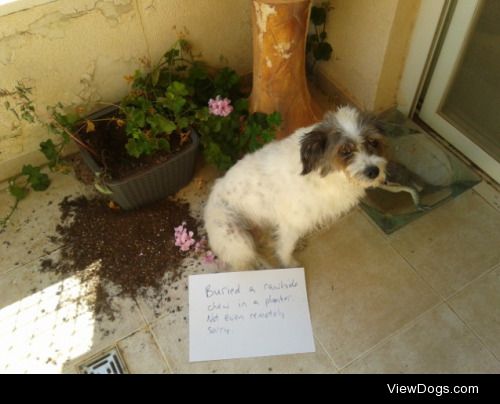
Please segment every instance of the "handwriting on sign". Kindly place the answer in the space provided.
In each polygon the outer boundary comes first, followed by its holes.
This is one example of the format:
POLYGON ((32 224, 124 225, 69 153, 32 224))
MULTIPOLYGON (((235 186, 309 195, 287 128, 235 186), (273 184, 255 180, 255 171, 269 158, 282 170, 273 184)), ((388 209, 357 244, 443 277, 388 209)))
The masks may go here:
POLYGON ((208 313, 206 318, 207 330, 210 335, 215 334, 229 335, 233 330, 230 325, 236 322, 249 320, 286 319, 286 310, 283 306, 291 303, 293 298, 291 294, 282 293, 290 289, 297 288, 298 284, 296 280, 290 279, 285 281, 280 281, 276 283, 251 284, 242 289, 241 284, 231 285, 215 286, 211 284, 207 284, 204 289, 204 293, 207 300, 207 309, 208 313), (258 299, 255 295, 259 295, 258 299))
POLYGON ((262 352, 277 351, 271 354, 280 354, 280 352, 304 352, 304 349, 314 349, 305 288, 305 281, 303 269, 295 269, 257 271, 191 276, 189 282, 190 320, 190 352, 191 360, 217 359, 236 357, 262 356, 262 352), (296 337, 306 344, 307 348, 293 347, 293 341, 287 349, 287 344, 279 339, 293 335, 295 327, 307 331, 296 337), (251 348, 258 341, 264 346, 251 348))

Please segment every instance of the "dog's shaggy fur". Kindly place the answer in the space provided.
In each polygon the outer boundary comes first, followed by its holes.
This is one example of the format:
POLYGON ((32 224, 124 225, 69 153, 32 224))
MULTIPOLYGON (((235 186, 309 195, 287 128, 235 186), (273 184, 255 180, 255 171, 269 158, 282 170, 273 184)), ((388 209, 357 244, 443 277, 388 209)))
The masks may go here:
POLYGON ((223 178, 216 181, 205 207, 204 219, 210 245, 214 253, 234 270, 264 267, 269 265, 256 253, 254 241, 249 230, 254 227, 272 228, 276 239, 276 254, 283 268, 297 265, 292 256, 297 240, 314 229, 329 223, 356 205, 368 187, 374 187, 384 181, 386 160, 384 156, 384 143, 382 133, 375 120, 350 107, 343 107, 334 112, 327 113, 323 121, 313 126, 299 129, 284 140, 272 142, 256 152, 247 155, 230 169, 223 178))

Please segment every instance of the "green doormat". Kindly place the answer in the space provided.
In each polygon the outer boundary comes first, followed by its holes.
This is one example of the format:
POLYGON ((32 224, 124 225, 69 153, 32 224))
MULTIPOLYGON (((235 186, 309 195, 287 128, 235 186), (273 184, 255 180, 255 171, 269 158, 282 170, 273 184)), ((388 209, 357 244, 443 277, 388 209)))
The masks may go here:
POLYGON ((481 182, 481 178, 471 169, 427 134, 422 132, 414 123, 408 120, 397 110, 383 116, 383 125, 387 133, 391 160, 388 166, 388 174, 389 186, 384 188, 369 189, 361 204, 362 209, 370 216, 385 233, 389 234, 395 231, 481 182))

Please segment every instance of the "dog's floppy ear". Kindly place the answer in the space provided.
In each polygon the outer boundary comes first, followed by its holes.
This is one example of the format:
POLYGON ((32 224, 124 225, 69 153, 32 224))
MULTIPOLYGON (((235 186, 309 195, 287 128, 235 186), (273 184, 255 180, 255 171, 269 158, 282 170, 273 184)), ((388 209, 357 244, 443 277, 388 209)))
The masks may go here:
POLYGON ((324 157, 328 147, 328 131, 317 129, 304 135, 301 141, 301 146, 300 150, 303 169, 300 175, 306 175, 319 167, 324 157))
POLYGON ((361 119, 361 126, 369 125, 373 127, 382 135, 386 135, 386 124, 383 119, 379 116, 372 113, 370 113, 364 112, 361 119))

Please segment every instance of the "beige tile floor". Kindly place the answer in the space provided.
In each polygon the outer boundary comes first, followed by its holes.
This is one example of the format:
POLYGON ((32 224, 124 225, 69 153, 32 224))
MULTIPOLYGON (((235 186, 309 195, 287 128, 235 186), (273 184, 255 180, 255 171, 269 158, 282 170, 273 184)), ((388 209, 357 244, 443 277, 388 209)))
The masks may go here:
MULTIPOLYGON (((190 364, 188 360, 187 275, 195 273, 215 272, 217 267, 190 260, 183 278, 170 288, 171 301, 157 307, 153 297, 133 300, 115 299, 120 312, 114 321, 95 318, 91 308, 81 302, 77 297, 93 292, 92 285, 81 285, 77 278, 57 276, 40 272, 40 261, 44 256, 58 254, 62 246, 51 243, 48 238, 55 230, 58 220, 57 204, 65 196, 92 192, 70 176, 54 175, 51 191, 33 195, 21 205, 8 230, 0 234, 0 373, 22 372, 76 373, 80 363, 111 347, 117 347, 131 373, 360 373, 415 373, 500 373, 500 212, 498 208, 498 192, 483 183, 387 237, 360 209, 354 209, 329 229, 309 238, 304 249, 295 254, 305 268, 310 309, 316 343, 316 353, 190 364)), ((195 214, 199 213, 214 174, 209 168, 202 168, 193 183, 180 194, 190 200, 195 214)), ((3 191, 0 195, 0 216, 11 202, 3 191)))

